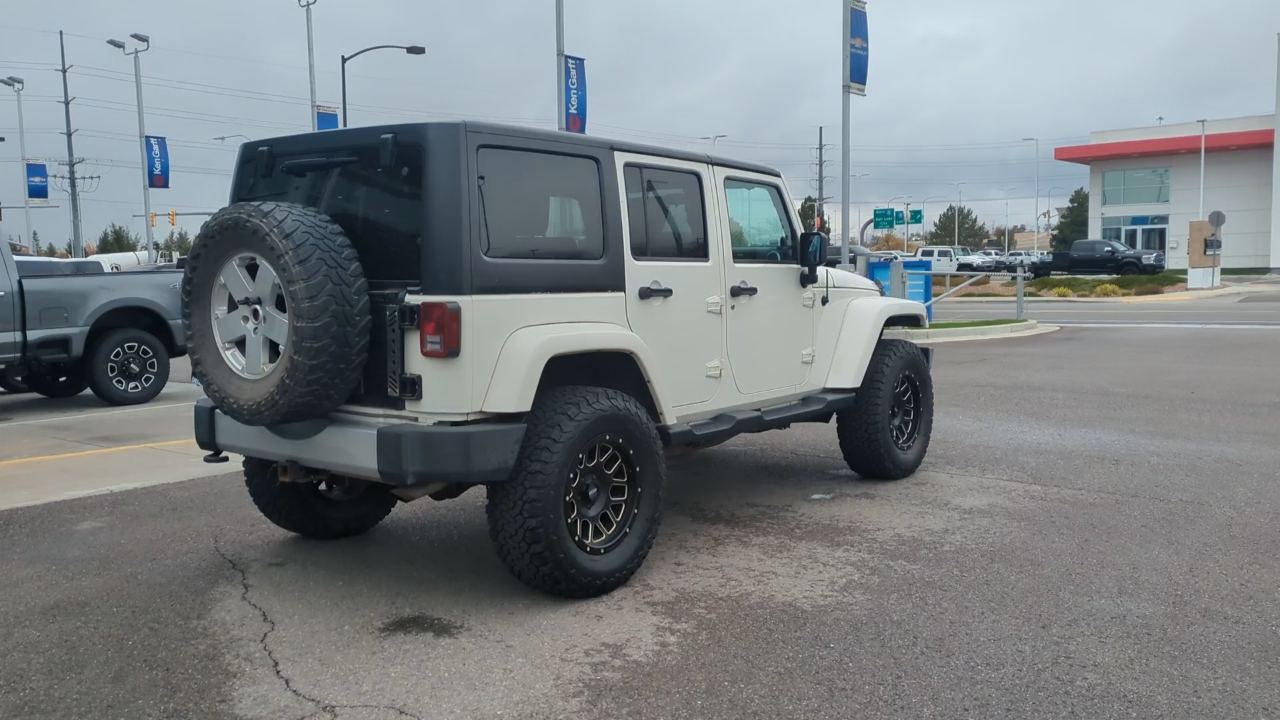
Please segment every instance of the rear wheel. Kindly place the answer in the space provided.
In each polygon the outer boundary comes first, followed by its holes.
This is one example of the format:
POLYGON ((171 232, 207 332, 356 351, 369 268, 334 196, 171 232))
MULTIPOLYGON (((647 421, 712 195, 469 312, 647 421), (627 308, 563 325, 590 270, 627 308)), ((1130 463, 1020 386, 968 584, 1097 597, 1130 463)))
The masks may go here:
POLYGON ((502 560, 516 577, 534 589, 566 597, 581 598, 603 595, 626 583, 642 564, 652 546, 660 521, 661 492, 665 476, 662 446, 650 415, 637 399, 616 390, 592 387, 561 387, 540 396, 528 417, 528 428, 510 481, 488 487, 487 512, 491 536, 502 560))
POLYGON ((837 415, 837 430, 840 447, 847 464, 856 474, 869 479, 896 480, 910 476, 920 467, 931 438, 933 407, 933 389, 928 365, 922 352, 914 343, 901 340, 881 340, 877 345, 852 407, 837 415))
POLYGON ((81 394, 88 386, 88 379, 79 364, 67 363, 53 363, 41 365, 31 369, 26 378, 26 384, 35 392, 48 398, 68 398, 81 394))
POLYGON ((1130 275, 1135 275, 1140 273, 1140 267, 1135 264, 1129 263, 1121 265, 1118 269, 1118 274, 1123 276, 1130 275))
POLYGON ((264 516, 279 527, 307 538, 327 540, 359 535, 373 528, 385 518, 396 505, 397 499, 386 486, 362 480, 340 476, 331 476, 319 482, 279 482, 278 463, 255 458, 246 458, 243 464, 246 486, 254 503, 264 516))
POLYGON ((164 344, 153 335, 145 331, 131 328, 121 328, 107 333, 99 339, 86 357, 86 374, 90 388, 98 398, 113 405, 129 405, 145 403, 156 397, 166 385, 170 372, 170 358, 164 344))

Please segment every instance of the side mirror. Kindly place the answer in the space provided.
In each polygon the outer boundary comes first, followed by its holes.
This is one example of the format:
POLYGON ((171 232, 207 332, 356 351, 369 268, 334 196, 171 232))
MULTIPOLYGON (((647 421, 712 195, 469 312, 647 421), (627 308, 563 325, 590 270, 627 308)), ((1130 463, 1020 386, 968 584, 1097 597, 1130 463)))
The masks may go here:
POLYGON ((817 268, 825 264, 827 256, 829 241, 829 237, 820 232, 807 232, 800 235, 799 250, 799 260, 802 267, 801 280, 802 288, 817 283, 817 268))

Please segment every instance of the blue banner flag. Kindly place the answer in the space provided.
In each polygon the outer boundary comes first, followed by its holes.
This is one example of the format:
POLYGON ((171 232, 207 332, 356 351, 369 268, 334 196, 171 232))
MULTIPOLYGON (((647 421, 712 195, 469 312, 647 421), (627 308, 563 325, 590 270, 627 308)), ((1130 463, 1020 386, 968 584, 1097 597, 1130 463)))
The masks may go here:
POLYGON ((48 177, 47 166, 44 162, 32 161, 26 161, 27 197, 29 201, 39 203, 48 201, 48 177))
POLYGON ((316 125, 318 130, 330 130, 339 128, 339 121, 338 108, 317 105, 315 108, 316 116, 316 125))
POLYGON ((145 136, 145 143, 148 167, 147 165, 148 188, 163 189, 170 187, 170 164, 166 138, 157 136, 145 136))
POLYGON ((585 135, 587 119, 587 89, 584 59, 566 55, 564 68, 565 104, 564 110, 566 131, 585 135))
POLYGON ((846 80, 849 92, 862 96, 866 95, 866 85, 868 76, 869 54, 868 27, 866 4, 863 0, 849 0, 850 26, 850 35, 848 39, 849 67, 849 76, 846 80))

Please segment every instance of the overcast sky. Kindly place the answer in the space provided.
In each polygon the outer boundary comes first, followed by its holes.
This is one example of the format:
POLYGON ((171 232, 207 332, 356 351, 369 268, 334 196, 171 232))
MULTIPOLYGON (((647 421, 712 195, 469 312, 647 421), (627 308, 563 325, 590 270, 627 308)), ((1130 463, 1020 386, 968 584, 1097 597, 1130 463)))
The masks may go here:
MULTIPOLYGON (((871 173, 851 185, 855 206, 864 213, 898 195, 929 198, 927 223, 955 196, 954 182, 965 181, 964 200, 986 222, 1003 224, 1005 187, 1011 187, 1013 223, 1032 223, 1036 157, 1025 137, 1041 136, 1041 192, 1086 184, 1087 168, 1052 161, 1053 146, 1086 142, 1089 131, 1244 115, 1274 112, 1280 3, 1274 0, 870 0, 871 66, 867 97, 853 100, 853 173, 871 173)), ((218 2, 47 0, 9 3, 0 26, 0 75, 23 76, 28 157, 65 161, 57 30, 66 30, 76 154, 87 159, 80 172, 101 176, 84 196, 83 228, 89 242, 110 221, 143 231, 141 179, 131 61, 104 41, 137 32, 152 36, 152 49, 142 55, 148 133, 170 138, 172 189, 152 191, 153 211, 209 211, 224 205, 237 137, 221 145, 215 136, 241 134, 257 138, 309 130, 305 15, 294 0, 225 0, 218 2)), ((710 149, 701 136, 724 134, 718 153, 772 164, 785 172, 794 198, 816 193, 817 127, 826 126, 828 195, 839 199, 841 0, 565 0, 567 51, 586 58, 591 133, 678 147, 710 149)), ((379 50, 349 64, 348 89, 352 125, 424 119, 476 118, 555 127, 554 0, 319 0, 313 8, 320 102, 339 103, 339 55, 379 43, 425 45, 425 57, 379 50)), ((0 202, 20 206, 22 191, 14 94, 0 87, 0 202)), ((56 182, 49 201, 62 207, 31 212, 41 238, 63 244, 69 235, 69 201, 56 182)), ((21 210, 5 210, 1 234, 26 236, 21 210)), ((179 224, 195 232, 201 218, 187 217, 179 224)), ((160 238, 168 231, 167 218, 155 229, 160 238)))

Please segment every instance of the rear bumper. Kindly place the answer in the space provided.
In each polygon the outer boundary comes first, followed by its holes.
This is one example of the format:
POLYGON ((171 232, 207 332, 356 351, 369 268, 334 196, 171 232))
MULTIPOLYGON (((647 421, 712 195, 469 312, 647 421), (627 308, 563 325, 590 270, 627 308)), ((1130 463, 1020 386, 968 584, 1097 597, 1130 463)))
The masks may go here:
POLYGON ((219 412, 208 398, 200 398, 194 408, 195 438, 199 447, 211 453, 232 452, 246 456, 281 462, 290 461, 309 467, 404 487, 436 483, 483 484, 507 481, 515 462, 526 429, 523 423, 489 423, 460 426, 426 425, 411 423, 387 423, 339 416, 271 428, 244 425, 219 412))

